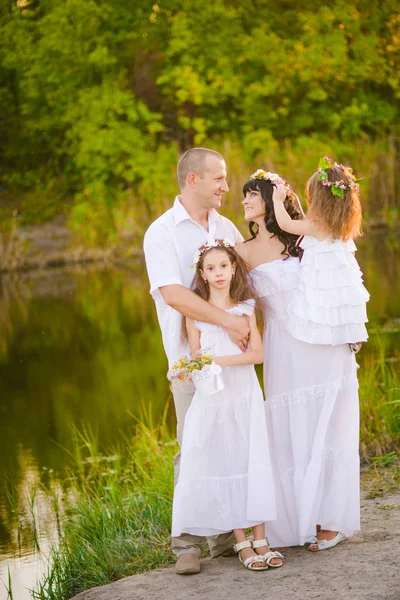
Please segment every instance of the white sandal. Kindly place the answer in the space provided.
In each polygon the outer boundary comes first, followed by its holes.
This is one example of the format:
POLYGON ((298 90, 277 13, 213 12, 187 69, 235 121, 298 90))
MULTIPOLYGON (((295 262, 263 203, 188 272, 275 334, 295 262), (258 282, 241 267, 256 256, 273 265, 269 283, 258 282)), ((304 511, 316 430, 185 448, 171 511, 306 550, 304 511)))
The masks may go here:
POLYGON ((243 561, 240 555, 240 550, 253 547, 250 541, 246 540, 246 541, 238 543, 233 546, 234 550, 238 555, 239 560, 247 569, 255 571, 263 571, 269 569, 263 557, 259 555, 255 554, 254 556, 249 557, 243 561), (254 566, 254 563, 260 563, 264 563, 264 566, 260 567, 254 566))
MULTIPOLYGON (((264 559, 268 567, 274 568, 278 568, 283 566, 284 562, 284 556, 280 552, 276 551, 269 551, 264 554, 259 556, 264 559), (272 564, 272 559, 277 558, 283 561, 279 564, 272 564)), ((259 548, 265 546, 269 547, 269 542, 265 537, 264 539, 258 540, 253 541, 252 545, 253 549, 259 548)))
POLYGON ((334 538, 330 540, 319 539, 315 537, 310 541, 307 549, 311 552, 316 552, 329 549, 334 547, 346 538, 345 534, 339 531, 334 538), (310 546, 314 545, 319 548, 316 550, 310 550, 310 546))

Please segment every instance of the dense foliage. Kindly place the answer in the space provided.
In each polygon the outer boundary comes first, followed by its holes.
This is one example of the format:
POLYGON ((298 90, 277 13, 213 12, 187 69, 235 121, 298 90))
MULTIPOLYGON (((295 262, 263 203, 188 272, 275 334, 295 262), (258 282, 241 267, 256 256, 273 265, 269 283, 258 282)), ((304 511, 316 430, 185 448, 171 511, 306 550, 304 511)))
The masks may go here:
POLYGON ((152 6, 143 0, 9 0, 0 6, 0 176, 4 189, 35 190, 35 195, 74 198, 74 223, 83 224, 93 206, 100 221, 111 205, 140 199, 151 214, 152 193, 170 196, 175 190, 174 168, 179 152, 192 145, 209 144, 222 148, 223 143, 237 144, 246 162, 285 139, 300 140, 299 157, 305 140, 334 138, 350 147, 355 138, 369 144, 390 135, 397 139, 400 98, 400 13, 398 0, 333 0, 329 3, 261 0, 249 1, 215 0, 210 4, 199 0, 165 0, 152 6))

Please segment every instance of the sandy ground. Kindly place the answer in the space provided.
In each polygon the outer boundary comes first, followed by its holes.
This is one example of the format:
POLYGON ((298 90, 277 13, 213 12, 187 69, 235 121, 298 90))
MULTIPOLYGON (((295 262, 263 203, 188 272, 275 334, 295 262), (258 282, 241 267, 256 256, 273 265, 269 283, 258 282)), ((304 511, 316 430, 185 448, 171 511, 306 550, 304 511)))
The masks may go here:
POLYGON ((273 600, 329 600, 400 600, 400 543, 400 491, 384 498, 362 500, 362 532, 331 550, 314 554, 302 548, 285 549, 286 562, 283 568, 254 573, 247 570, 239 563, 236 557, 203 560, 201 574, 186 576, 175 575, 173 566, 126 578, 115 583, 90 590, 75 596, 73 600, 237 600, 267 598, 273 600))

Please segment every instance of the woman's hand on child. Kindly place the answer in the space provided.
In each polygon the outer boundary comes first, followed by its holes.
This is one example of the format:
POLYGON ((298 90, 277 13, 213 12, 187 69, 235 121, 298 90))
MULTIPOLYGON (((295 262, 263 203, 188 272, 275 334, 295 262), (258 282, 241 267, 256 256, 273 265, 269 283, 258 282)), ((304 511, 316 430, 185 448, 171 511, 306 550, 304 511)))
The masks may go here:
POLYGON ((278 184, 274 186, 273 193, 273 201, 280 202, 284 202, 287 196, 288 190, 287 186, 284 184, 278 184))

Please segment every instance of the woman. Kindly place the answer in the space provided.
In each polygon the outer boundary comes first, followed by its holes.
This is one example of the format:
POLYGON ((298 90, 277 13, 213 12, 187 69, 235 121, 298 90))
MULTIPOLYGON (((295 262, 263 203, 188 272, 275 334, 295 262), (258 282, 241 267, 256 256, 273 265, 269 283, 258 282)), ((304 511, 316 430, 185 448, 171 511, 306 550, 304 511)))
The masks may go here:
MULTIPOLYGON (((299 281, 300 264, 299 257, 300 250, 296 246, 297 236, 281 231, 275 219, 272 197, 274 185, 282 182, 278 176, 258 170, 243 187, 245 216, 250 225, 251 239, 237 246, 237 250, 252 270, 250 275, 263 303, 264 321, 264 382, 266 397, 266 412, 271 444, 271 457, 276 469, 278 520, 267 524, 271 546, 289 546, 310 543, 308 550, 317 551, 332 547, 360 528, 358 435, 359 429, 358 394, 355 359, 347 343, 336 347, 312 344, 295 339, 285 328, 292 298, 299 281)), ((293 199, 286 199, 285 206, 292 219, 299 219, 303 216, 293 199)))

